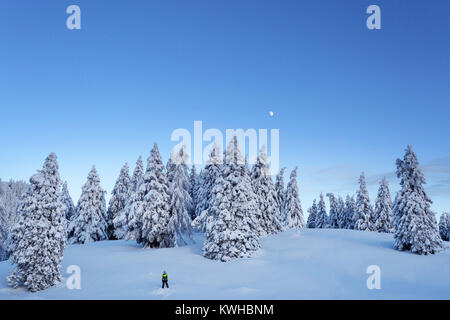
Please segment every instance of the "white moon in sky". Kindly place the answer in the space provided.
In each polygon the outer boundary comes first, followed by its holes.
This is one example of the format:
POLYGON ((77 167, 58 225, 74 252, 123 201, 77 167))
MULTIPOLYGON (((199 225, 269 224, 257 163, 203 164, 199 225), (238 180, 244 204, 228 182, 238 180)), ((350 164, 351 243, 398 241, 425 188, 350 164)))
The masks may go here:
POLYGON ((274 115, 273 111, 270 111, 269 114, 272 118, 274 115))

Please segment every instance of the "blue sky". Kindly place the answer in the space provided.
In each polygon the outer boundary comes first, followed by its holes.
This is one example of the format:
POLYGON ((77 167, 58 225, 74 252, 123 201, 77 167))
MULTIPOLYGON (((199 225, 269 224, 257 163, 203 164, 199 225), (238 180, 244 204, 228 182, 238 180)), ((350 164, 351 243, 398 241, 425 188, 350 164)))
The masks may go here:
POLYGON ((53 151, 58 154, 61 176, 66 179, 75 202, 92 164, 97 166, 104 188, 110 192, 122 165, 127 161, 133 169, 138 154, 147 157, 154 141, 158 142, 165 161, 175 143, 170 141, 172 130, 179 128, 193 129, 193 120, 202 120, 204 128, 280 129, 280 163, 290 169, 298 165, 301 197, 305 212, 319 192, 334 192, 344 196, 356 190, 359 172, 366 171, 371 199, 375 199, 378 180, 387 174, 393 193, 399 188, 394 174, 396 158, 403 156, 406 145, 413 145, 428 179, 427 189, 434 201, 433 210, 450 212, 450 80, 450 3, 446 1, 381 1, 349 0, 343 1, 195 0, 147 1, 5 0, 0 3, 0 101, 2 137, 0 141, 0 175, 2 179, 28 179, 42 164, 47 154, 53 151), (82 13, 82 30, 66 29, 66 7, 72 4, 80 5, 82 13), (366 29, 366 8, 373 3, 381 7, 382 30, 366 29), (275 112, 274 118, 267 115, 270 110, 275 112))

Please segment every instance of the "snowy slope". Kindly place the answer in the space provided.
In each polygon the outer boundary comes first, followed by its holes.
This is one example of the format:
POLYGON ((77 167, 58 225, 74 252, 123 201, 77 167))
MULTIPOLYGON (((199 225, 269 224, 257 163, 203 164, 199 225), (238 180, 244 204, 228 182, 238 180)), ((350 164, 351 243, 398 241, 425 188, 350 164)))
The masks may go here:
POLYGON ((205 259, 200 255, 204 235, 196 234, 196 244, 186 247, 167 249, 144 249, 130 241, 105 241, 92 244, 68 246, 65 252, 63 271, 70 265, 80 265, 82 290, 68 290, 64 283, 43 292, 29 293, 22 289, 12 289, 7 287, 5 278, 12 269, 8 262, 0 262, 0 299, 450 299, 450 249, 432 256, 420 256, 394 250, 392 235, 346 230, 306 229, 298 233, 291 231, 262 239, 262 249, 258 257, 225 263, 205 259), (366 286, 366 267, 375 264, 381 268, 381 290, 368 290, 366 286), (163 270, 168 271, 170 289, 160 289, 160 277, 163 270))

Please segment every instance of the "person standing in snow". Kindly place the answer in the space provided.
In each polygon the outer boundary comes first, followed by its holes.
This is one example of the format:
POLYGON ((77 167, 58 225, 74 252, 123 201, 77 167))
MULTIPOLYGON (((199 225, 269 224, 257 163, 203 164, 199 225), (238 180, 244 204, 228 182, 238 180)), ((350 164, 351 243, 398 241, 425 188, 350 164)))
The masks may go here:
POLYGON ((166 272, 167 271, 163 271, 162 278, 162 288, 164 288, 164 286, 168 286, 166 287, 169 288, 168 281, 168 276, 166 272))

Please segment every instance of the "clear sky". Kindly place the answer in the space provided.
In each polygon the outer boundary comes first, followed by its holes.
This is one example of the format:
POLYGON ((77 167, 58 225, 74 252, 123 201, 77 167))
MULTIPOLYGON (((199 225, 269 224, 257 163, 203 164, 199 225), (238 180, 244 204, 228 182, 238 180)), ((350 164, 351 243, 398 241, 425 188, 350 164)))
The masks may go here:
POLYGON ((173 0, 149 1, 1 0, 0 5, 0 108, 1 112, 0 177, 26 180, 39 168, 50 151, 58 154, 61 177, 68 181, 70 193, 76 202, 90 168, 95 164, 101 177, 103 188, 110 192, 124 162, 129 162, 132 171, 138 154, 147 157, 154 141, 158 142, 165 161, 175 143, 170 141, 171 132, 179 127, 193 131, 193 120, 202 120, 204 129, 263 128, 280 130, 280 162, 290 170, 298 164, 300 192, 305 212, 319 192, 334 192, 343 196, 355 192, 360 171, 366 171, 371 199, 375 199, 378 180, 384 175, 388 176, 393 194, 399 187, 394 173, 396 158, 403 156, 405 147, 410 143, 418 155, 428 181, 427 190, 434 201, 433 208, 436 212, 450 211, 450 2, 446 0, 427 1, 331 0, 276 0, 173 0), (372 4, 380 5, 382 30, 366 29, 366 8, 372 4), (81 30, 68 30, 66 8, 72 4, 80 5, 82 15, 81 30))

